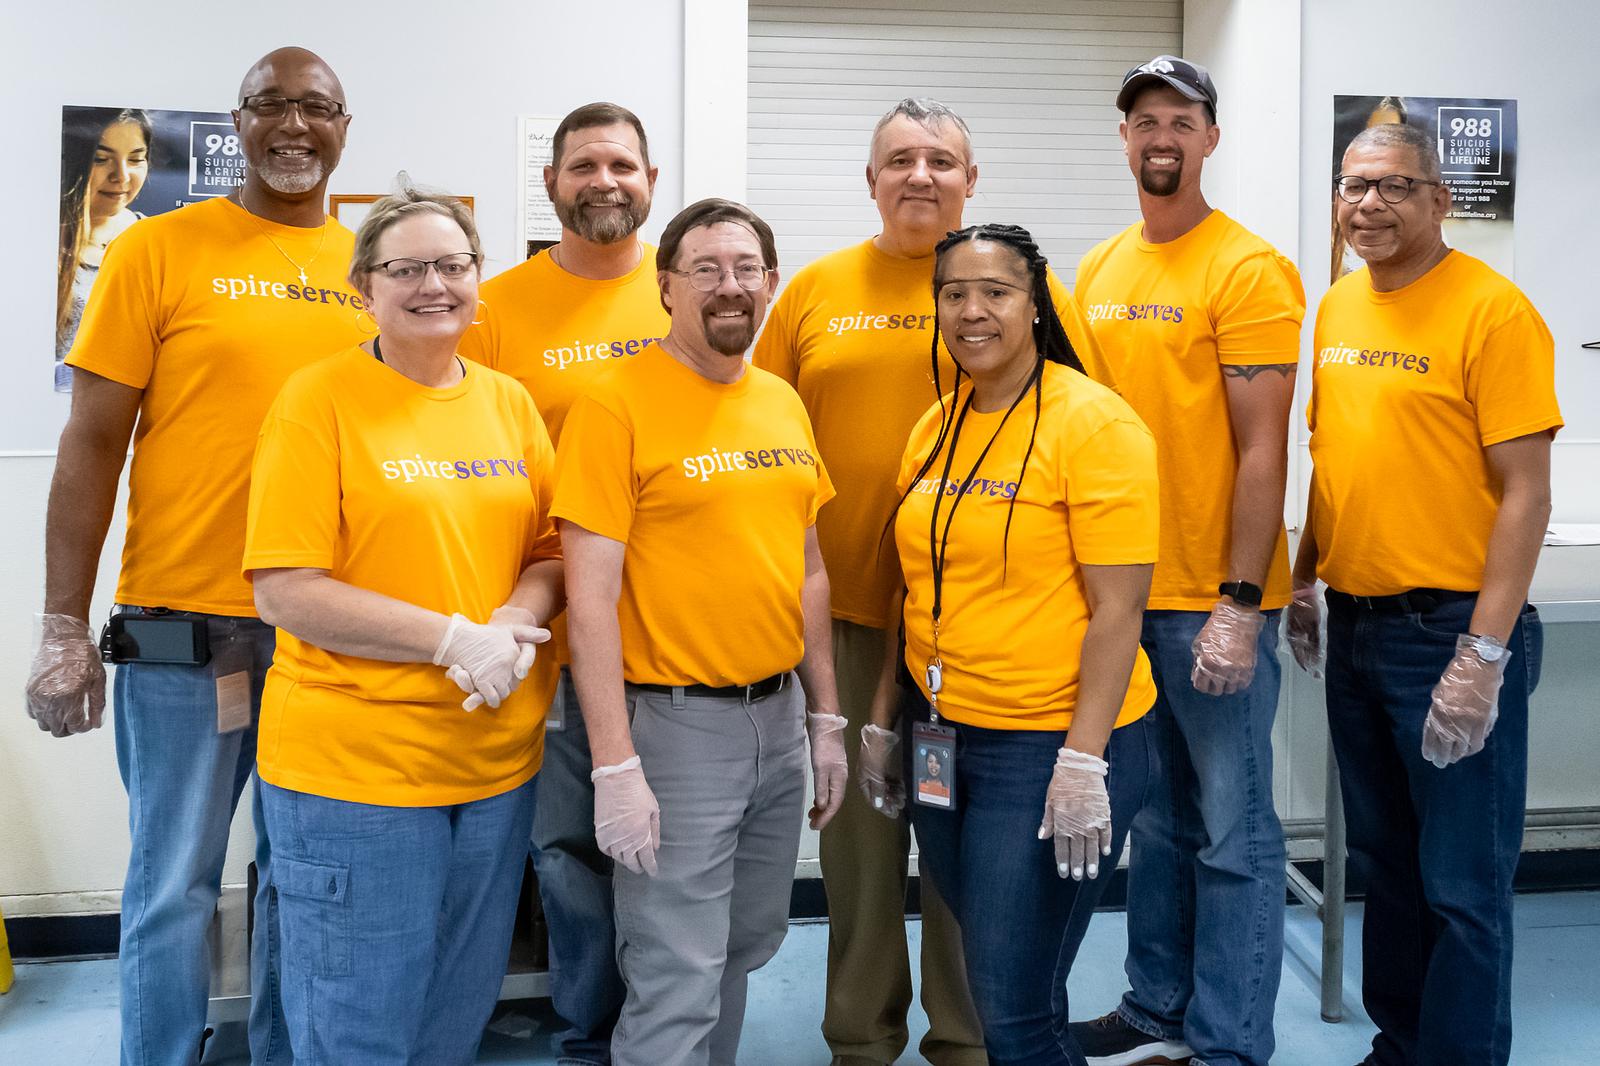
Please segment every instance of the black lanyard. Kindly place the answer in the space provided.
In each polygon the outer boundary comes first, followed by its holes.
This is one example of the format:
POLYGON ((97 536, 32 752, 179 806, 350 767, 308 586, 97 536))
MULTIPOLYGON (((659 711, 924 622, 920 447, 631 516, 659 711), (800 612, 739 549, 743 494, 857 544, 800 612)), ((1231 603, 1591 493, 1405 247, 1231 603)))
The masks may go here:
MULTIPOLYGON (((380 337, 374 336, 372 341, 373 347, 373 354, 377 361, 387 365, 382 355, 380 337)), ((460 368, 464 378, 466 374, 465 365, 458 354, 455 358, 460 368)))

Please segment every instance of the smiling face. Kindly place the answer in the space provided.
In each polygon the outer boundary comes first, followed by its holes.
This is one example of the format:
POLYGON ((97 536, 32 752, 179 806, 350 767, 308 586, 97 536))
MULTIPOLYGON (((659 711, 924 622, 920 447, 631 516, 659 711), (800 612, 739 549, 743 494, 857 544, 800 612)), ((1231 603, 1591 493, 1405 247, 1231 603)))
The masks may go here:
POLYGON ((712 352, 741 359, 755 338, 778 282, 777 270, 769 270, 760 288, 750 291, 739 287, 732 270, 742 264, 764 265, 760 241, 750 229, 731 221, 720 221, 687 231, 680 243, 673 269, 658 273, 663 301, 672 316, 671 335, 677 341, 696 352, 712 352), (723 272, 716 288, 708 292, 697 291, 683 273, 704 264, 710 264, 723 272))
POLYGON ((1203 161, 1216 147, 1220 134, 1219 128, 1209 120, 1204 104, 1189 100, 1169 85, 1153 85, 1136 96, 1120 128, 1127 160, 1144 193, 1156 197, 1171 197, 1182 191, 1198 191, 1203 161))
POLYGON ((657 171, 645 166, 636 131, 627 123, 574 130, 566 136, 559 166, 546 166, 543 177, 556 214, 565 229, 585 240, 598 244, 611 244, 632 235, 648 218, 657 171))
POLYGON ((148 175, 149 161, 149 145, 142 127, 132 120, 111 124, 100 134, 90 173, 88 185, 88 210, 91 224, 97 224, 116 215, 137 197, 148 175))
POLYGON ((867 170, 868 188, 881 216, 885 234, 904 244, 917 244, 928 234, 935 242, 948 231, 960 228, 965 200, 973 194, 978 171, 969 158, 969 147, 954 122, 938 121, 927 127, 904 115, 898 115, 879 130, 872 143, 872 158, 867 170))
MULTIPOLYGON (((409 282, 391 279, 383 269, 375 268, 366 277, 365 301, 382 338, 432 343, 447 339, 456 340, 467 331, 478 305, 478 271, 475 265, 461 278, 446 281, 433 266, 409 282)), ((384 230, 377 243, 374 257, 377 264, 399 259, 431 261, 441 257, 471 251, 471 242, 454 219, 431 211, 407 215, 384 230)))
POLYGON ((1442 245, 1442 222, 1450 208, 1450 193, 1444 185, 1413 185, 1407 198, 1395 205, 1383 201, 1375 184, 1383 177, 1397 174, 1423 180, 1428 176, 1410 146, 1370 144, 1350 147, 1342 161, 1341 174, 1363 177, 1372 182, 1360 203, 1352 204, 1335 195, 1338 224, 1350 246, 1372 268, 1402 271, 1427 261, 1442 245))
MULTIPOLYGON (((243 107, 232 112, 247 166, 247 182, 257 180, 278 194, 295 197, 313 192, 325 182, 340 161, 350 116, 344 113, 324 121, 308 121, 299 106, 291 106, 279 117, 262 117, 243 107)), ((298 49, 284 49, 266 56, 249 74, 241 86, 240 98, 268 94, 293 99, 321 96, 344 105, 344 92, 333 72, 316 56, 298 49)))
POLYGON ((939 259, 935 293, 940 332, 956 363, 976 380, 1003 382, 1024 375, 1039 357, 1032 324, 1037 313, 1032 294, 1032 278, 1022 257, 1002 243, 973 239, 950 248, 939 259))

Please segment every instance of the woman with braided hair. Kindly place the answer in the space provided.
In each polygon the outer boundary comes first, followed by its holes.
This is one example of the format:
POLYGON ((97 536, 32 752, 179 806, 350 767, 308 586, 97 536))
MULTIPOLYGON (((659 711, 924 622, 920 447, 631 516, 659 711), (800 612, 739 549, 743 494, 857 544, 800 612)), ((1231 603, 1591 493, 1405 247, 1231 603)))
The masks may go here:
POLYGON ((1124 400, 1085 376, 1050 301, 1046 261, 1025 229, 986 224, 950 234, 936 249, 934 375, 942 336, 957 367, 952 389, 917 423, 903 458, 893 530, 905 588, 894 607, 904 621, 904 655, 888 654, 859 761, 862 788, 879 811, 897 817, 910 791, 922 873, 932 878, 961 927, 968 976, 992 1064, 1084 1062, 1067 1029, 1066 977, 1096 902, 1142 798, 1152 758, 1142 719, 1156 697, 1149 665, 1137 642, 1157 548, 1159 510, 1153 437, 1124 400), (938 789, 927 778, 933 764, 941 766, 938 789))

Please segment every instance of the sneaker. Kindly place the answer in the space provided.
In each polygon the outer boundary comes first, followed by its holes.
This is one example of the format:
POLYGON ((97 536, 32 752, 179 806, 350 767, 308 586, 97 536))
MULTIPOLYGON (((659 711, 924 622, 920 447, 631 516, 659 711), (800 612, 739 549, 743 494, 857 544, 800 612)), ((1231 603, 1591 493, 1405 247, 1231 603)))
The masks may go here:
POLYGON ((1167 1040, 1144 1033, 1129 1025, 1119 1012, 1115 1011, 1089 1022, 1071 1023, 1070 1030, 1085 1055, 1090 1066, 1185 1066, 1193 1054, 1192 1049, 1180 1041, 1167 1040))

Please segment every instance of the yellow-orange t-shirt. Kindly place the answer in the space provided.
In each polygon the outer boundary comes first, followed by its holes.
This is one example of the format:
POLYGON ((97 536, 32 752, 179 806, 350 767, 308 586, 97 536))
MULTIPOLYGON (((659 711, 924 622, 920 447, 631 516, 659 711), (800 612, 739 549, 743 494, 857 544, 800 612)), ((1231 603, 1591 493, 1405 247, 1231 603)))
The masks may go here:
POLYGON ((238 572, 244 537, 250 463, 261 421, 283 383, 294 371, 362 339, 355 313, 363 306, 345 281, 353 247, 353 234, 331 219, 324 228, 294 228, 255 218, 227 199, 215 199, 138 222, 110 246, 67 363, 143 392, 134 438, 126 535, 117 601, 234 616, 255 616, 252 589, 238 572), (299 283, 299 268, 304 267, 309 283, 299 283))
MULTIPOLYGON (((1216 211, 1178 239, 1155 245, 1143 239, 1141 222, 1091 249, 1079 265, 1075 292, 1090 321, 1121 392, 1154 434, 1158 445, 1162 507, 1162 541, 1149 603, 1151 609, 1210 610, 1218 598, 1218 586, 1229 580, 1233 504, 1238 460, 1221 366, 1297 363, 1305 300, 1298 271, 1289 260, 1223 213, 1216 211)), ((1264 585, 1264 608, 1282 607, 1289 599, 1289 577, 1286 538, 1281 529, 1264 585)))
POLYGON ((1365 267, 1337 280, 1321 302, 1315 328, 1313 390, 1308 412, 1315 485, 1309 516, 1319 553, 1318 575, 1332 587, 1352 595, 1381 596, 1419 587, 1479 591, 1500 497, 1485 456, 1486 447, 1519 437, 1558 429, 1563 424, 1554 389, 1553 335, 1528 299, 1510 282, 1479 260, 1455 250, 1421 278, 1394 292, 1375 292, 1365 267))
MULTIPOLYGON (((641 244, 641 260, 633 271, 617 279, 594 280, 577 277, 558 266, 549 250, 488 280, 480 289, 479 323, 466 334, 459 348, 462 355, 514 377, 529 390, 556 444, 571 405, 597 378, 618 360, 632 357, 669 330, 670 317, 661 304, 653 246, 641 244)), ((570 662, 564 613, 551 621, 552 638, 548 650, 562 665, 570 662)))
POLYGON ((653 345, 603 376, 571 409, 559 448, 554 516, 626 545, 619 608, 624 678, 632 683, 723 686, 752 683, 796 666, 803 654, 802 591, 806 532, 833 493, 802 405, 790 387, 759 368, 749 368, 731 385, 711 381, 653 345))
MULTIPOLYGON (((956 721, 993 729, 1064 730, 1070 726, 1078 692, 1082 645, 1090 615, 1082 565, 1149 564, 1157 558, 1160 518, 1155 441, 1128 404, 1108 389, 1065 367, 1047 362, 1032 453, 1027 452, 1036 406, 1029 395, 1010 414, 966 412, 947 480, 943 478, 947 448, 923 471, 940 430, 941 407, 931 407, 914 429, 898 475, 900 489, 912 488, 896 516, 895 535, 907 589, 904 614, 907 668, 927 696, 926 668, 933 654, 934 571, 930 527, 935 499, 939 495, 939 541, 944 547, 939 653, 944 667, 939 712, 956 721), (945 542, 943 530, 958 492, 964 491, 945 542), (990 449, 975 473, 972 467, 987 445, 990 449)), ((1116 724, 1125 725, 1146 713, 1156 699, 1150 664, 1140 649, 1116 724)), ((949 402, 965 403, 966 388, 949 402)))
MULTIPOLYGON (((262 425, 253 471, 244 570, 315 567, 346 583, 432 610, 482 622, 509 597, 523 570, 533 561, 560 557, 559 542, 549 512, 554 452, 537 411, 523 388, 506 375, 469 364, 463 381, 435 390, 413 382, 356 347, 293 375, 262 425)), ((394 806, 451 805, 498 795, 528 780, 541 766, 544 716, 556 683, 554 659, 540 655, 531 674, 498 709, 461 710, 463 693, 432 663, 380 661, 324 650, 281 629, 262 701, 257 767, 262 779, 281 787, 353 802, 394 806)))
MULTIPOLYGON (((933 255, 912 259, 889 256, 868 240, 818 259, 795 274, 776 303, 753 352, 753 363, 785 379, 798 390, 814 426, 820 453, 839 494, 836 502, 818 517, 818 538, 830 577, 832 615, 859 624, 883 629, 893 578, 881 568, 880 548, 888 550, 884 533, 899 495, 894 490, 895 474, 911 427, 939 394, 932 380, 931 349, 934 330, 933 255)), ((1098 381, 1112 382, 1079 304, 1051 273, 1049 281, 1059 317, 1086 371, 1098 381)), ((955 368, 941 342, 941 388, 951 388, 955 368)))

